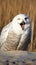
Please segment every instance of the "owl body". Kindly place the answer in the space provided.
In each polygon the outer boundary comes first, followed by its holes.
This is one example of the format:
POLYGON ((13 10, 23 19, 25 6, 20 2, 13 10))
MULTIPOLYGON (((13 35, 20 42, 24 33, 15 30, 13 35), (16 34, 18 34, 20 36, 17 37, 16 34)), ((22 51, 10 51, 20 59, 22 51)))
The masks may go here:
POLYGON ((18 50, 22 50, 26 49, 31 37, 31 30, 30 25, 30 21, 28 17, 29 16, 27 16, 23 14, 18 14, 20 15, 16 15, 11 22, 2 29, 1 36, 1 50, 5 51, 18 50))

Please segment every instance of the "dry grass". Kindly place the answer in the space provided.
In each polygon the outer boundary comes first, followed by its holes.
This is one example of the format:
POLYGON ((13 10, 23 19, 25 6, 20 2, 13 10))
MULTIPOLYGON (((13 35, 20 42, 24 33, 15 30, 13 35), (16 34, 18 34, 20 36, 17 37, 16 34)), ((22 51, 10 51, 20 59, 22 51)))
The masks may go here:
POLYGON ((32 33, 33 31, 32 35, 32 39, 31 42, 33 43, 30 43, 30 49, 32 50, 34 47, 36 50, 35 44, 36 46, 36 0, 0 0, 0 32, 2 30, 3 26, 4 26, 12 20, 15 15, 20 13, 24 13, 30 17, 31 23, 32 33))

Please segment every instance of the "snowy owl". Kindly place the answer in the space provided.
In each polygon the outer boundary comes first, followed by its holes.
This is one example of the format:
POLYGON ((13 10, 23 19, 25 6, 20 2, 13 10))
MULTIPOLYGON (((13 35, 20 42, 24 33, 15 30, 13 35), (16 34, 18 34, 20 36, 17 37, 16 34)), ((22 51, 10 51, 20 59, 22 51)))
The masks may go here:
POLYGON ((29 17, 24 14, 19 14, 15 16, 11 22, 4 27, 3 28, 1 34, 1 50, 5 51, 18 50, 25 50, 27 48, 29 41, 30 43, 31 35, 31 30, 29 17))

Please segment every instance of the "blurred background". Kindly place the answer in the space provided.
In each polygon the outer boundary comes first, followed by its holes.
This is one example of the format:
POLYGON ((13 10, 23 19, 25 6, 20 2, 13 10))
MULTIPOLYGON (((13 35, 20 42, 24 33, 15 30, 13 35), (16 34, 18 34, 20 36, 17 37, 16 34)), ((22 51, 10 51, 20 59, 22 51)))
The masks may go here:
POLYGON ((36 53, 36 0, 0 0, 0 33, 2 30, 2 28, 10 22, 11 22, 14 16, 20 13, 23 13, 29 16, 31 22, 29 23, 31 23, 32 35, 30 43, 28 46, 27 50, 30 51, 35 51, 36 53))

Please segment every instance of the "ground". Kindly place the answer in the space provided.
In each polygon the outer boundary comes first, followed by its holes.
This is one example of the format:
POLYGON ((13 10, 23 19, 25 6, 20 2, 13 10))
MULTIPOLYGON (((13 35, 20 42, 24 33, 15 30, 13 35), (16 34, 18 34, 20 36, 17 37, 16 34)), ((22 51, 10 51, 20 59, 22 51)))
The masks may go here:
POLYGON ((24 51, 11 51, 5 52, 1 51, 3 52, 0 51, 0 65, 6 65, 4 64, 9 65, 36 65, 36 52, 32 52, 24 51))

